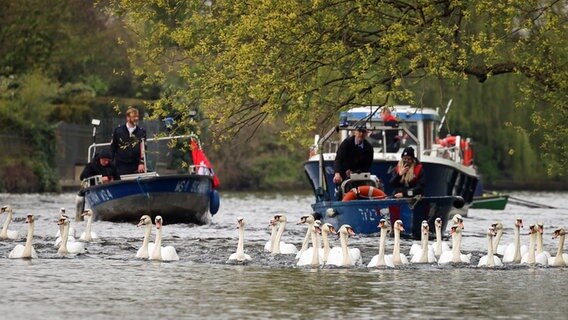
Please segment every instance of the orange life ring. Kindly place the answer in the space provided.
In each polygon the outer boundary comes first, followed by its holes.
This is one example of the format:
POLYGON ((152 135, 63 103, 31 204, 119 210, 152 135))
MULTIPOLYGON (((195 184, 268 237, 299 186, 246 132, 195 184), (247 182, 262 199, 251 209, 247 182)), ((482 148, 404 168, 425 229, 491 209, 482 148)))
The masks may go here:
POLYGON ((348 192, 344 196, 342 200, 345 202, 353 200, 362 199, 382 199, 386 198, 386 194, 380 189, 372 186, 364 185, 366 186, 361 186, 353 188, 348 192))

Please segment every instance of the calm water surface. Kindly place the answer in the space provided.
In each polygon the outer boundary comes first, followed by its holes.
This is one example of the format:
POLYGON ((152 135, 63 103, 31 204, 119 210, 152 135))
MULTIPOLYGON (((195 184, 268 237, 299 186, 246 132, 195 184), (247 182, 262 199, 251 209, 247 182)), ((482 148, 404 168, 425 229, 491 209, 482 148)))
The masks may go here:
MULTIPOLYGON (((559 242, 550 238, 555 227, 567 226, 568 193, 527 193, 512 193, 517 197, 554 206, 559 209, 533 209, 509 204, 505 211, 471 210, 465 221, 462 250, 472 254, 473 265, 415 265, 392 269, 370 270, 363 266, 351 269, 327 268, 297 268, 293 256, 272 256, 262 251, 269 236, 268 222, 272 215, 286 213, 289 221, 283 241, 294 243, 299 247, 305 233, 305 227, 294 224, 300 216, 310 212, 311 194, 252 194, 222 193, 221 210, 208 226, 170 225, 165 221, 163 245, 175 245, 181 261, 165 263, 139 260, 133 257, 142 243, 143 230, 132 224, 97 222, 92 226, 102 239, 87 245, 88 253, 73 257, 59 257, 53 245, 57 229, 56 220, 60 207, 73 211, 75 194, 47 195, 18 195, 0 194, 0 205, 10 204, 14 211, 14 219, 9 229, 19 231, 22 237, 19 241, 0 241, 0 269, 3 277, 0 295, 0 319, 175 319, 239 319, 278 318, 293 319, 356 318, 361 319, 390 317, 432 319, 464 318, 541 319, 567 319, 568 268, 512 266, 494 270, 474 267, 486 250, 485 230, 495 220, 500 219, 506 226, 502 241, 508 243, 513 241, 513 224, 516 217, 524 218, 523 243, 528 244, 527 225, 541 221, 545 224, 545 249, 555 254, 559 242), (26 226, 23 219, 28 212, 37 217, 33 244, 40 258, 32 261, 6 258, 16 244, 25 242, 26 226), (226 260, 236 249, 237 233, 234 222, 239 215, 246 219, 245 250, 254 260, 246 265, 227 264, 226 260)), ((375 235, 351 237, 348 244, 361 249, 365 266, 378 251, 378 239, 375 235)), ((78 233, 83 231, 85 222, 72 222, 78 233)), ((404 239, 402 251, 407 253, 412 241, 404 239)), ((388 239, 387 250, 392 249, 392 240, 388 239)), ((339 245, 337 239, 332 239, 333 245, 339 245)))

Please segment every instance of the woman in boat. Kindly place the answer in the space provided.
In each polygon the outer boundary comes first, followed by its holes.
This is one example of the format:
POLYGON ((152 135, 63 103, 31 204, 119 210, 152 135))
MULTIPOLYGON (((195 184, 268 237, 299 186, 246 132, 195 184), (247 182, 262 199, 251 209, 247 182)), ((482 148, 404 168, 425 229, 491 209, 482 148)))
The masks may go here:
POLYGON ((425 184, 425 179, 421 164, 415 156, 414 149, 411 147, 406 147, 401 155, 401 159, 393 171, 393 175, 390 181, 390 185, 394 188, 393 197, 397 198, 406 197, 413 197, 417 195, 422 195, 425 184))

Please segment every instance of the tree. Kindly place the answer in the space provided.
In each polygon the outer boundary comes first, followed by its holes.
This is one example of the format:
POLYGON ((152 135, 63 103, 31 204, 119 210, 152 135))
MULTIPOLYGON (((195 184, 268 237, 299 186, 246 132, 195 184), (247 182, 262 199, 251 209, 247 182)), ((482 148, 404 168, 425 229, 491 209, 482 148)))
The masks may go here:
POLYGON ((562 174, 568 170, 566 93, 568 88, 567 30, 568 4, 566 0, 477 0, 401 1, 363 0, 269 1, 265 0, 233 1, 223 0, 201 1, 151 0, 145 1, 117 0, 112 2, 114 11, 124 16, 128 24, 140 38, 132 58, 140 64, 137 72, 149 81, 163 85, 170 93, 153 107, 157 116, 167 108, 182 111, 189 105, 199 106, 209 115, 220 137, 232 135, 244 126, 261 124, 284 112, 289 129, 282 134, 290 138, 301 136, 310 131, 328 126, 339 110, 354 106, 400 102, 421 106, 420 89, 433 79, 456 81, 467 79, 485 83, 488 78, 508 74, 517 75, 522 81, 519 89, 521 98, 511 102, 520 108, 531 108, 534 122, 544 138, 541 148, 551 173, 562 174))

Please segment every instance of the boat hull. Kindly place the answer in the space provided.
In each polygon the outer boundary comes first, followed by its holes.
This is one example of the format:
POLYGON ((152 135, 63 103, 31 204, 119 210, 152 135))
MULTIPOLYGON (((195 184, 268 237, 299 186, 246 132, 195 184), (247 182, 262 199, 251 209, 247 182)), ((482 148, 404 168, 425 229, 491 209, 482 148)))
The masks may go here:
POLYGON ((143 177, 127 180, 123 180, 92 186, 85 190, 85 202, 93 211, 93 219, 98 220, 117 222, 137 222, 143 214, 147 214, 153 217, 160 214, 166 223, 195 223, 200 225, 209 223, 212 215, 209 211, 211 198, 213 193, 212 180, 210 176, 191 174, 143 177))
POLYGON ((462 199, 458 197, 444 196, 442 197, 423 197, 418 200, 414 199, 357 200, 345 202, 341 201, 324 201, 313 204, 312 207, 318 219, 332 224, 337 228, 344 224, 348 224, 353 228, 356 233, 367 234, 377 233, 379 220, 384 218, 393 225, 396 220, 402 220, 405 231, 400 234, 405 238, 420 239, 421 225, 423 220, 427 220, 431 230, 435 230, 434 222, 436 218, 442 218, 444 231, 449 220, 450 211, 456 206, 460 206, 456 202, 463 203, 462 199))

